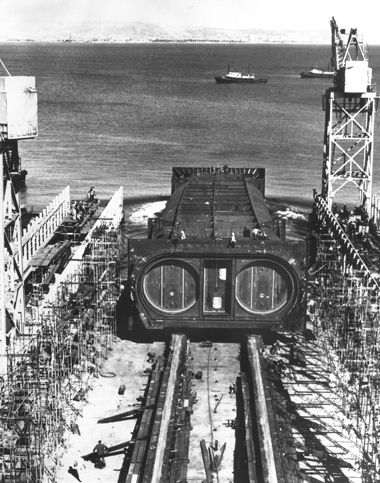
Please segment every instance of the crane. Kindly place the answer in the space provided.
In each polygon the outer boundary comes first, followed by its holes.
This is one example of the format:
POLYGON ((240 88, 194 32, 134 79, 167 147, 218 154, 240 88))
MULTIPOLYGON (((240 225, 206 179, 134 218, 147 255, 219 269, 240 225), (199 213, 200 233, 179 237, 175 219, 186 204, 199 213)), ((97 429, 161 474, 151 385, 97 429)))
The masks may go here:
POLYGON ((334 87, 327 89, 323 94, 323 107, 326 112, 325 121, 322 186, 322 194, 330 209, 335 198, 349 200, 360 206, 371 218, 372 185, 373 167, 373 134, 375 114, 379 97, 372 82, 372 70, 368 64, 368 48, 354 27, 348 32, 338 27, 334 16, 331 21, 332 43, 332 60, 336 73, 334 79, 334 87), (352 192, 353 185, 359 195, 358 201, 354 202, 352 192))
MULTIPOLYGON (((378 422, 379 406, 379 373, 374 371, 378 357, 376 349, 379 344, 380 299, 377 266, 362 251, 362 237, 366 240, 369 234, 376 240, 376 224, 379 218, 379 204, 375 202, 372 192, 375 116, 379 98, 372 80, 372 71, 369 66, 368 51, 356 28, 347 31, 338 27, 334 17, 331 21, 332 43, 332 60, 335 68, 334 85, 323 92, 323 107, 325 111, 325 121, 322 184, 322 193, 317 199, 317 214, 322 235, 317 242, 317 260, 323 260, 320 277, 321 294, 320 299, 329 302, 325 304, 334 308, 326 313, 319 336, 327 348, 334 337, 330 329, 334 327, 337 343, 332 352, 339 362, 339 378, 345 370, 352 378, 346 386, 347 393, 352 390, 352 380, 357 377, 358 387, 369 385, 364 397, 359 400, 352 414, 357 426, 360 437, 361 466, 360 470, 362 483, 379 481, 378 422), (342 211, 332 204, 334 200, 345 205, 342 211), (376 316, 371 306, 376 299, 376 316), (353 357, 353 350, 364 357, 353 357), (335 305, 344 310, 335 313, 335 305), (355 336, 351 337, 351 327, 355 328, 355 336), (354 205, 354 216, 350 216, 354 205), (347 295, 342 297, 345 290, 347 295)), ((346 409, 347 396, 342 396, 342 404, 346 409)))

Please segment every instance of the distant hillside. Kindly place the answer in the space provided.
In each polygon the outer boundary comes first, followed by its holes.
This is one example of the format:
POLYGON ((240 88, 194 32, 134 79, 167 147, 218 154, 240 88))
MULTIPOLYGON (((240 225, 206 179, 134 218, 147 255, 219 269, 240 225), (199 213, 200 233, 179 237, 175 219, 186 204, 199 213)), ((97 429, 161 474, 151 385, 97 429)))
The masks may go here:
POLYGON ((194 29, 182 29, 172 26, 162 26, 146 23, 109 24, 98 22, 78 22, 69 26, 60 24, 54 25, 49 24, 49 30, 46 29, 46 25, 32 25, 28 28, 8 31, 6 22, 2 27, 0 40, 17 39, 23 40, 30 39, 48 41, 54 41, 58 39, 68 39, 88 41, 93 40, 140 41, 181 41, 185 40, 194 41, 222 41, 259 43, 263 42, 280 43, 307 43, 330 44, 330 31, 301 31, 247 29, 243 30, 215 29, 208 28, 194 29))

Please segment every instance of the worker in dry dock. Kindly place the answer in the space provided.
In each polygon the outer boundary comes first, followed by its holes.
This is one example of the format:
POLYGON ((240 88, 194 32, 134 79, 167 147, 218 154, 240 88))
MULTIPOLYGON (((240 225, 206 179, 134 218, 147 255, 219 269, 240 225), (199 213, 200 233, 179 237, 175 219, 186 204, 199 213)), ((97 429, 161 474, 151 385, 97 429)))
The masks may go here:
POLYGON ((99 440, 97 445, 94 447, 93 452, 96 453, 97 457, 97 463, 94 465, 100 468, 102 468, 106 466, 105 459, 104 461, 104 456, 107 454, 108 450, 107 445, 103 444, 101 440, 99 440))
POLYGON ((235 235, 234 233, 231 233, 231 237, 228 244, 228 247, 235 248, 236 244, 236 240, 235 235))
POLYGON ((243 232, 243 237, 248 238, 246 237, 250 237, 250 231, 248 227, 246 226, 245 225, 243 232))
POLYGON ((76 219, 77 211, 77 203, 76 201, 72 201, 71 206, 70 213, 73 218, 76 219))
POLYGON ((91 187, 88 192, 87 194, 87 198, 89 202, 93 202, 95 199, 95 188, 93 187, 91 187))
POLYGON ((261 234, 262 233, 260 229, 256 226, 252 231, 252 237, 255 239, 259 238, 261 234))
POLYGON ((347 221, 349 217, 350 213, 348 210, 346 204, 345 206, 344 204, 343 209, 342 211, 341 209, 340 216, 342 219, 343 220, 347 221))

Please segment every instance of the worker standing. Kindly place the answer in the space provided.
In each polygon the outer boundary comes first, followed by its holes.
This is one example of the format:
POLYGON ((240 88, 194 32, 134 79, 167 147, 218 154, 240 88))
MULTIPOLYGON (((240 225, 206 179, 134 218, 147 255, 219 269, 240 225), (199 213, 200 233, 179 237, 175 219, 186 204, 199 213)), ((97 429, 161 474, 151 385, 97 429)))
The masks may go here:
POLYGON ((101 440, 99 440, 97 445, 94 447, 93 452, 97 454, 97 464, 94 465, 98 467, 99 468, 103 469, 106 465, 104 458, 105 454, 106 455, 108 451, 107 445, 103 444, 101 440))

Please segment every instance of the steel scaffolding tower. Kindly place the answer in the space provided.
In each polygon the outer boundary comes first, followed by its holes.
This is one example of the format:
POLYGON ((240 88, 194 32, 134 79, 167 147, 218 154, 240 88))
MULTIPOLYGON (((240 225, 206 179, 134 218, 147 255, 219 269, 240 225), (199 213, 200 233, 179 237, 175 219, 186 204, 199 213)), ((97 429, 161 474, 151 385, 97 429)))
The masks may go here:
POLYGON ((351 29, 347 36, 344 30, 339 30, 333 17, 331 22, 332 32, 332 42, 334 62, 337 70, 334 81, 335 86, 323 92, 323 107, 326 113, 325 118, 325 126, 322 183, 322 194, 331 209, 334 200, 338 193, 342 195, 347 194, 349 187, 354 188, 359 195, 357 203, 371 216, 373 165, 373 141, 375 113, 379 97, 375 91, 375 87, 372 83, 372 70, 368 66, 367 48, 361 37, 357 33, 356 29, 351 29))
POLYGON ((309 314, 313 323, 313 329, 316 341, 328 360, 328 370, 338 383, 339 404, 345 415, 345 429, 350 431, 352 441, 360 450, 361 457, 359 461, 363 482, 376 481, 380 474, 379 444, 380 384, 380 366, 378 358, 380 351, 380 290, 378 278, 379 271, 368 267, 368 254, 361 244, 349 239, 341 228, 337 219, 325 204, 320 206, 316 200, 318 218, 314 232, 317 242, 317 247, 315 263, 309 271, 309 305, 314 308, 309 314))
POLYGON ((29 331, 19 337, 23 343, 18 352, 8 352, 8 376, 1 380, 3 396, 0 407, 0 454, 2 458, 1 470, 3 481, 55 482, 56 469, 60 454, 64 451, 67 432, 76 433, 80 431, 77 419, 82 413, 82 408, 88 391, 99 374, 102 363, 108 356, 115 332, 116 316, 116 302, 119 295, 119 262, 120 230, 102 225, 93 232, 88 244, 85 257, 76 270, 58 285, 54 298, 33 311, 34 317, 27 320, 29 331))
POLYGON ((22 332, 25 318, 24 279, 22 248, 22 234, 20 192, 20 184, 25 181, 26 172, 22 170, 18 150, 18 140, 32 138, 37 135, 37 94, 34 77, 12 77, 4 67, 7 77, 0 77, 0 172, 2 181, 0 191, 1 214, 0 219, 0 294, 0 373, 4 373, 7 369, 6 354, 10 339, 17 333, 22 332))

